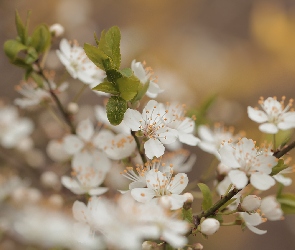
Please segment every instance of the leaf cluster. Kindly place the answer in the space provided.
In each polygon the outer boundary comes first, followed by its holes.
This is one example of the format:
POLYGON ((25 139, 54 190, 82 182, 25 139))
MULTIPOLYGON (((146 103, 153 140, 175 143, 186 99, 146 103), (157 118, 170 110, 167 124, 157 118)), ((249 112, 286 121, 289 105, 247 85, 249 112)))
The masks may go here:
POLYGON ((33 64, 38 61, 40 57, 45 51, 49 49, 51 42, 52 36, 48 26, 45 24, 41 24, 36 27, 30 37, 28 33, 28 27, 30 11, 27 15, 26 23, 23 23, 20 17, 18 12, 16 10, 15 15, 15 19, 17 34, 17 38, 8 40, 4 44, 4 51, 6 55, 9 59, 11 63, 26 70, 26 79, 30 76, 38 83, 41 81, 38 78, 37 74, 33 73, 33 64))
POLYGON ((93 88, 95 90, 104 92, 112 95, 109 100, 106 107, 108 118, 111 124, 116 125, 120 124, 123 119, 127 106, 127 102, 133 103, 141 99, 147 90, 148 84, 143 85, 137 77, 135 76, 130 68, 120 69, 121 60, 120 47, 120 43, 121 35, 118 26, 113 26, 109 30, 101 32, 100 41, 95 34, 96 46, 89 44, 84 44, 84 50, 89 59, 97 66, 106 71, 106 77, 102 83, 93 88))

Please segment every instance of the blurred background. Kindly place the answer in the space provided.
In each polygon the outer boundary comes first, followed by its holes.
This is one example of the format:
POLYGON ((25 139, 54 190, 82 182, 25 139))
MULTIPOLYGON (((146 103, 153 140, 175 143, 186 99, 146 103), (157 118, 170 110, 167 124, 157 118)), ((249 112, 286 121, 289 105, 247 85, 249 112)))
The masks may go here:
MULTIPOLYGON (((65 38, 76 39, 81 44, 94 42, 93 34, 116 25, 120 27, 122 34, 122 67, 130 67, 131 60, 146 61, 147 65, 152 67, 160 87, 166 91, 157 98, 161 101, 179 101, 193 108, 197 107, 213 94, 217 94, 217 99, 209 110, 208 117, 213 121, 220 121, 228 125, 234 125, 238 130, 243 129, 249 137, 259 142, 263 140, 256 124, 248 119, 246 109, 248 105, 255 107, 260 96, 278 96, 278 100, 284 95, 288 98, 295 98, 295 0, 266 1, 258 0, 192 0, 178 1, 174 0, 148 1, 127 0, 123 1, 107 0, 52 0, 48 1, 32 0, 21 1, 13 0, 8 1, 0 0, 0 7, 0 40, 2 45, 6 39, 14 38, 16 34, 13 12, 17 9, 24 21, 28 10, 32 10, 30 21, 31 30, 39 23, 55 24, 60 22, 65 28, 65 38)), ((244 250, 276 249, 293 250, 295 246, 295 217, 287 216, 285 221, 264 223, 258 227, 269 231, 266 235, 258 236, 248 230, 244 232, 237 228, 227 226, 206 240, 199 235, 191 240, 203 244, 205 249, 237 249, 244 250)), ((8 60, 1 49, 0 53, 1 97, 10 103, 18 95, 14 90, 14 85, 18 84, 23 74, 22 70, 9 64, 8 60)), ((196 179, 199 171, 210 163, 212 156, 197 150, 198 159, 197 165, 191 177, 196 179)), ((48 58, 48 67, 54 69, 62 67, 53 51, 48 58)), ((90 93, 83 96, 82 103, 95 104, 101 102, 98 97, 90 93)), ((288 188, 294 192, 294 185, 288 188)), ((58 49, 58 44, 53 45, 58 49)))

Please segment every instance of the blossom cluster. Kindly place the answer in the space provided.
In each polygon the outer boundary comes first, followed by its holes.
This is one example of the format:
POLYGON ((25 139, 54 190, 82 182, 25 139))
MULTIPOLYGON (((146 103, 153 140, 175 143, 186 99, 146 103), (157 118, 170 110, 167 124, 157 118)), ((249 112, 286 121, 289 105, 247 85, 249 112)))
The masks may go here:
MULTIPOLYGON (((18 34, 24 46, 28 44, 34 49, 38 57, 32 61, 25 61, 30 68, 25 79, 15 89, 23 97, 14 99, 15 106, 0 103, 0 146, 7 151, 7 164, 15 166, 15 172, 0 172, 0 201, 4 211, 10 211, 7 217, 0 221, 0 226, 7 237, 14 237, 23 244, 32 244, 47 248, 60 247, 76 249, 160 249, 164 246, 180 249, 203 249, 200 243, 189 243, 187 236, 200 234, 207 237, 216 233, 225 224, 223 217, 233 215, 234 221, 229 225, 241 225, 242 229, 246 228, 259 235, 267 232, 256 227, 267 220, 274 221, 283 219, 286 211, 295 213, 295 195, 283 192, 284 186, 290 186, 293 180, 285 175, 292 173, 291 159, 285 156, 295 145, 278 145, 274 137, 282 130, 295 129, 295 112, 291 109, 292 100, 285 106, 283 97, 281 103, 274 97, 259 100, 262 111, 249 106, 247 110, 250 120, 260 123, 259 128, 262 132, 274 135, 272 143, 256 146, 256 141, 246 137, 244 132, 234 133, 233 127, 226 127, 224 123, 208 124, 199 124, 196 117, 188 112, 185 105, 176 102, 166 103, 154 100, 163 93, 152 70, 143 63, 132 60, 130 68, 120 69, 121 57, 119 45, 121 36, 118 28, 114 27, 102 32, 100 40, 96 39, 97 47, 86 43, 83 48, 76 42, 61 38, 56 55, 70 77, 80 81, 81 90, 71 99, 71 79, 61 81, 37 59, 46 60, 46 51, 51 49, 49 43, 34 47, 22 33, 18 34), (214 170, 202 176, 202 182, 191 180, 190 171, 200 172, 196 162, 195 146, 212 155, 214 170), (16 106, 22 109, 37 112, 44 129, 37 130, 32 120, 21 116, 16 106), (84 108, 78 100, 85 90, 94 95, 99 105, 84 108), (276 195, 264 195, 262 191, 272 192, 276 185, 280 188, 276 195), (8 156, 14 153, 17 159, 25 159, 22 166, 8 156), (195 199, 200 199, 202 210, 193 204, 195 199), (38 149, 42 141, 46 146, 46 153, 38 149), (207 186, 211 177, 215 180, 213 187, 207 186), (34 143, 33 138, 42 138, 41 142, 34 143), (61 212, 62 208, 73 213, 61 212), (28 178, 19 178, 23 174, 28 178)), ((64 30, 59 24, 44 28, 40 35, 45 34, 58 41, 64 30)), ((10 60, 16 65, 15 56, 10 60)), ((26 28, 18 24, 18 30, 26 28)))

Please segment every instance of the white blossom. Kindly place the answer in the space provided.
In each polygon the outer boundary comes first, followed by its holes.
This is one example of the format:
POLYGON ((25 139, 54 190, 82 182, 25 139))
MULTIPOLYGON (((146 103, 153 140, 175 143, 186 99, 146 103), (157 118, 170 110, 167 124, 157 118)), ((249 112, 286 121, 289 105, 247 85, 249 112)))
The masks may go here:
POLYGON ((96 65, 91 62, 84 51, 82 47, 78 46, 77 42, 73 42, 72 44, 68 41, 66 39, 62 39, 60 43, 60 50, 56 51, 59 58, 62 63, 66 68, 69 73, 74 79, 78 79, 84 83, 90 85, 91 88, 97 85, 102 82, 105 77, 105 72, 97 67, 96 65))
POLYGON ((234 128, 232 127, 227 128, 219 123, 216 123, 213 129, 211 129, 207 126, 201 124, 198 128, 198 134, 201 140, 198 144, 198 145, 202 150, 206 152, 214 155, 219 159, 220 159, 219 150, 223 143, 228 141, 237 142, 241 134, 234 135, 234 128))
POLYGON ((231 181, 238 189, 242 189, 247 185, 249 181, 256 188, 260 190, 266 190, 275 184, 274 180, 269 174, 271 173, 272 169, 277 163, 277 159, 273 156, 269 155, 267 152, 259 151, 255 148, 255 144, 252 139, 242 138, 239 142, 235 144, 229 143, 225 143, 224 146, 220 149, 221 163, 222 163, 231 168, 231 170, 227 173, 231 181))
POLYGON ((68 154, 73 155, 72 166, 76 171, 75 167, 79 167, 101 166, 106 172, 110 168, 111 164, 109 159, 103 154, 99 150, 98 146, 100 142, 96 139, 95 132, 93 125, 89 119, 87 119, 78 123, 76 131, 76 135, 71 134, 64 137, 63 140, 64 149, 68 154))
POLYGON ((266 230, 262 230, 255 227, 266 221, 264 218, 263 219, 259 213, 255 213, 249 214, 246 212, 242 212, 240 213, 239 213, 244 222, 245 226, 251 231, 257 234, 261 235, 266 233, 267 232, 266 230))
POLYGON ((279 129, 284 130, 290 129, 295 127, 295 111, 289 111, 293 103, 293 99, 290 99, 289 103, 285 107, 284 103, 285 97, 283 97, 281 102, 277 101, 277 97, 268 97, 265 101, 262 97, 258 102, 263 110, 256 109, 249 106, 247 110, 249 118, 254 121, 262 124, 259 126, 259 130, 265 133, 274 134, 278 133, 279 129))
POLYGON ((181 105, 176 103, 166 104, 167 115, 166 116, 167 120, 166 121, 167 126, 171 128, 176 130, 178 133, 178 138, 180 142, 193 146, 195 146, 199 143, 199 139, 193 135, 195 127, 195 123, 193 119, 185 116, 186 111, 185 109, 185 105, 181 105))
MULTIPOLYGON (((195 154, 190 154, 188 150, 182 149, 173 152, 169 152, 165 153, 162 159, 163 164, 165 164, 166 168, 168 168, 173 167, 173 171, 177 173, 185 173, 190 172, 195 164, 197 157, 195 154)), ((166 169, 166 172, 170 170, 166 169)))
POLYGON ((23 82, 15 87, 16 91, 23 95, 25 97, 23 98, 16 98, 14 102, 14 103, 22 108, 26 108, 28 107, 37 105, 43 102, 51 102, 51 96, 49 92, 49 91, 53 91, 57 94, 58 94, 64 91, 68 88, 68 84, 69 83, 65 82, 58 86, 52 81, 51 80, 47 83, 43 83, 43 87, 38 86, 35 82, 31 81, 23 82), (48 84, 50 84, 50 88, 49 90, 48 84))
POLYGON ((146 95, 151 98, 156 98, 158 94, 163 92, 165 90, 160 89, 160 88, 156 82, 156 79, 151 78, 152 74, 151 68, 144 68, 144 66, 142 63, 134 61, 133 59, 131 66, 132 71, 133 71, 135 76, 139 79, 142 84, 144 84, 148 83, 149 85, 148 89, 147 90, 146 95))
POLYGON ((138 131, 142 132, 144 136, 147 140, 144 144, 145 153, 148 158, 151 159, 155 156, 158 157, 162 156, 164 154, 165 148, 162 144, 168 144, 172 143, 177 139, 178 133, 175 129, 172 129, 166 126, 167 114, 164 105, 153 100, 150 100, 145 107, 141 115, 137 110, 130 109, 128 108, 124 116, 124 121, 126 125, 130 127, 132 131, 138 131))
POLYGON ((19 239, 29 244, 35 244, 47 248, 52 248, 57 246, 62 247, 79 250, 80 249, 97 249, 94 247, 102 244, 99 239, 93 236, 88 238, 83 229, 81 228, 75 228, 73 220, 65 214, 60 213, 36 206, 29 206, 20 211, 18 211, 12 214, 11 224, 12 232, 19 239))
POLYGON ((188 178, 186 174, 182 173, 172 176, 173 170, 169 172, 163 173, 155 169, 151 169, 145 176, 146 180, 146 188, 134 188, 130 191, 132 196, 136 201, 144 203, 149 202, 155 197, 156 200, 163 196, 168 196, 171 202, 171 210, 175 210, 182 207, 187 198, 186 196, 179 194, 184 190, 188 183, 188 178))
POLYGON ((123 159, 130 156, 134 151, 136 147, 136 143, 134 139, 131 135, 125 134, 119 134, 115 135, 114 133, 109 130, 101 130, 95 139, 101 143, 98 146, 108 157, 109 158, 113 160, 118 160, 123 159))
POLYGON ((141 249, 142 242, 146 239, 159 239, 164 240, 172 246, 176 248, 182 247, 187 243, 187 239, 183 236, 189 229, 188 223, 182 220, 178 220, 176 216, 171 212, 163 207, 154 203, 144 204, 137 202, 128 195, 123 195, 117 199, 116 203, 110 201, 105 198, 101 197, 100 198, 94 197, 88 202, 87 207, 83 202, 76 201, 73 206, 73 212, 75 219, 79 221, 80 223, 88 225, 95 234, 103 237, 106 245, 121 249, 141 249))
POLYGON ((269 220, 274 221, 283 219, 283 212, 280 205, 274 196, 267 196, 262 199, 261 206, 260 208, 263 215, 269 220))
POLYGON ((33 132, 34 126, 31 120, 27 118, 23 118, 19 117, 17 108, 12 106, 0 106, 0 143, 3 147, 7 148, 11 148, 16 147, 24 140, 28 140, 27 139, 32 132, 33 132))

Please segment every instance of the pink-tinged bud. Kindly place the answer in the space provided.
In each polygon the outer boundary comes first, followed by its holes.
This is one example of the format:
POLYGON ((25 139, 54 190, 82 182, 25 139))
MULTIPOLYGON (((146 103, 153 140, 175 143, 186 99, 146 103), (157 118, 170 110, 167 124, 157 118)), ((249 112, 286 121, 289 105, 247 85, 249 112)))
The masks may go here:
POLYGON ((52 36, 58 37, 64 34, 64 27, 61 25, 57 23, 55 24, 54 24, 49 27, 49 31, 54 35, 52 36))
POLYGON ((202 233, 206 235, 212 235, 219 229, 220 225, 219 221, 213 218, 208 218, 206 219, 202 222, 200 226, 202 228, 200 229, 201 233, 202 233))
POLYGON ((243 211, 249 212, 257 210, 260 207, 261 203, 261 198, 255 195, 247 195, 243 200, 241 204, 241 207, 243 211))

